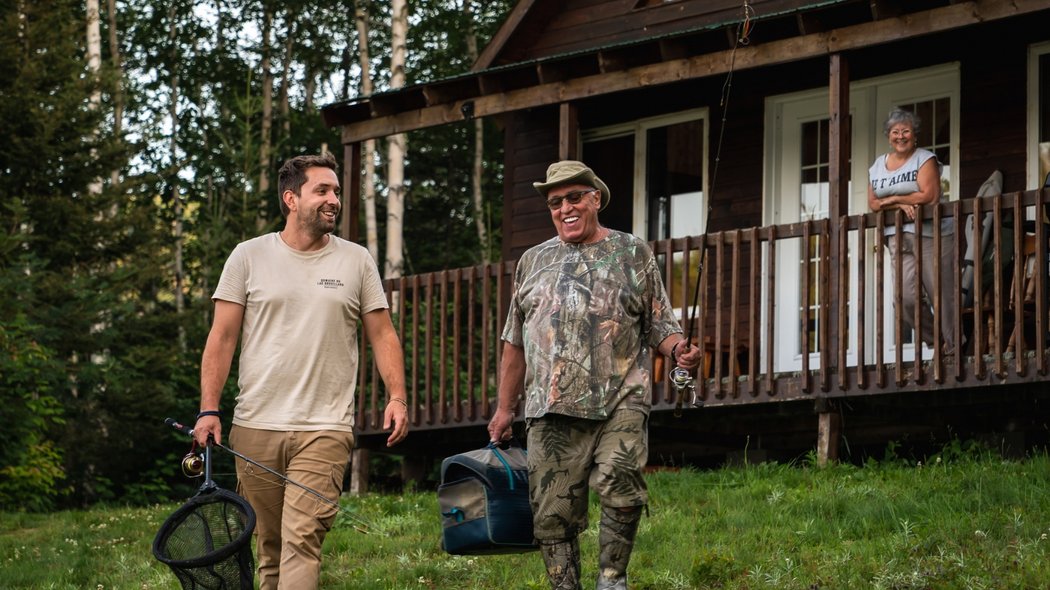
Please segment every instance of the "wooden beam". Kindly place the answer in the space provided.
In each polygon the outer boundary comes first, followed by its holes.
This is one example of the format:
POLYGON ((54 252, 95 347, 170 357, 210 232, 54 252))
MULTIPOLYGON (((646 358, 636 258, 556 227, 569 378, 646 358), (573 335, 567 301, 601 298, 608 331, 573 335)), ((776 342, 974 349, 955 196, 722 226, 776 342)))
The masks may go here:
POLYGON ((623 57, 615 52, 599 50, 597 54, 599 70, 602 74, 626 69, 626 62, 623 57))
POLYGON ((903 12, 899 2, 895 0, 870 0, 871 15, 874 20, 880 20, 898 17, 903 12))
POLYGON ((483 50, 474 66, 474 71, 486 69, 491 66, 493 61, 532 9, 537 0, 519 0, 511 11, 507 18, 493 37, 483 50))
POLYGON ((536 64, 536 72, 540 84, 544 84, 560 82, 566 79, 566 74, 563 68, 559 68, 554 64, 541 62, 541 63, 536 64))
POLYGON ((578 132, 579 130, 577 112, 577 108, 575 104, 566 102, 560 105, 558 151, 560 160, 574 160, 578 159, 578 132))
MULTIPOLYGON (((627 70, 592 75, 515 90, 481 96, 475 99, 475 116, 484 117, 628 90, 720 75, 734 67, 736 71, 804 60, 941 32, 1046 10, 1046 0, 1016 0, 1012 2, 967 2, 896 18, 861 24, 769 43, 737 48, 734 63, 731 50, 632 68, 627 70)), ((342 142, 347 143, 451 123, 462 119, 458 102, 404 111, 343 125, 342 142)))
POLYGON ((351 452, 351 462, 350 467, 351 473, 349 494, 353 496, 359 496, 367 493, 369 486, 369 461, 370 451, 364 448, 354 448, 351 452))
POLYGON ((839 439, 841 435, 841 416, 835 411, 823 412, 818 414, 817 460, 818 466, 823 467, 838 460, 839 452, 839 439))
POLYGON ((360 213, 361 187, 361 167, 362 149, 361 142, 355 142, 344 146, 343 180, 344 194, 343 213, 340 223, 340 235, 345 239, 355 242, 359 240, 358 228, 360 213))
MULTIPOLYGON (((851 151, 849 87, 850 81, 848 62, 840 52, 829 56, 829 124, 828 135, 829 157, 829 197, 830 243, 833 250, 840 244, 840 235, 847 230, 840 226, 839 221, 849 214, 849 164, 851 151)), ((840 321, 843 301, 840 297, 845 281, 844 275, 846 271, 839 263, 831 267, 829 277, 831 293, 837 294, 830 298, 829 316, 832 320, 828 342, 828 349, 842 353, 836 362, 842 362, 838 366, 845 367, 845 346, 840 346, 840 341, 845 338, 848 331, 840 321)), ((845 375, 845 371, 840 371, 840 377, 845 375)))

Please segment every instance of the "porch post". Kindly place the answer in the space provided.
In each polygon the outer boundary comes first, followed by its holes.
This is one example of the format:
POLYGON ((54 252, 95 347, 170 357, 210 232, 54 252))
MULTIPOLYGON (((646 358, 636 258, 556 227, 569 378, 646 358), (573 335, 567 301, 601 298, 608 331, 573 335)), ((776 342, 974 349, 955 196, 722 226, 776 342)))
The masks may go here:
POLYGON ((558 144, 559 160, 574 160, 578 159, 578 132, 579 130, 576 104, 569 102, 560 103, 559 114, 559 125, 558 144))
POLYGON ((839 223, 849 212, 849 167, 850 151, 849 80, 848 63, 840 53, 830 55, 829 122, 829 194, 830 246, 827 251, 832 258, 830 268, 829 318, 831 322, 829 333, 829 349, 834 353, 840 380, 845 378, 845 352, 849 344, 843 340, 846 329, 845 305, 841 298, 847 261, 838 259, 842 253, 838 250, 841 234, 847 230, 839 223))
POLYGON ((836 410, 836 404, 825 398, 820 398, 817 403, 818 411, 817 464, 821 467, 827 466, 829 462, 837 462, 839 455, 839 440, 841 436, 841 416, 836 410))
POLYGON ((370 452, 364 448, 357 447, 351 451, 350 472, 350 478, 349 495, 360 495, 368 492, 369 475, 370 452))
POLYGON ((361 142, 360 141, 344 144, 343 179, 344 199, 342 205, 343 214, 340 221, 340 236, 352 242, 357 242, 359 238, 359 229, 361 186, 361 142))
MULTIPOLYGON (((359 230, 361 187, 361 158, 362 148, 360 140, 344 144, 343 179, 343 199, 339 233, 341 237, 356 243, 359 238, 359 230)), ((351 451, 350 464, 350 479, 349 494, 358 495, 367 492, 369 477, 369 451, 362 448, 355 448, 351 451)))
MULTIPOLYGON (((829 323, 827 327, 828 340, 821 345, 829 352, 821 357, 837 369, 838 388, 845 390, 848 386, 846 352, 849 344, 846 339, 848 321, 846 300, 847 296, 848 258, 844 247, 847 230, 842 223, 849 212, 849 164, 851 143, 848 62, 841 53, 830 55, 829 74, 829 220, 830 233, 827 251, 829 275, 825 299, 828 303, 826 318, 829 323)), ((829 411, 830 404, 819 404, 818 461, 822 464, 838 458, 838 415, 829 411)), ((822 366, 824 393, 831 388, 831 380, 827 377, 831 366, 822 366)))

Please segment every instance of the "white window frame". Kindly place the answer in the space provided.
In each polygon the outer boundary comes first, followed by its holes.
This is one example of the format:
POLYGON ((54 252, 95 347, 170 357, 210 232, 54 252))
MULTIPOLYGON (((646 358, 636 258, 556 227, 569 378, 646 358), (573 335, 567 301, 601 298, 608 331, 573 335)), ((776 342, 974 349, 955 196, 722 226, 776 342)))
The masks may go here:
MULTIPOLYGON (((1032 44, 1028 50, 1027 85, 1027 151, 1026 184, 1027 190, 1031 190, 1041 188, 1045 178, 1040 178, 1039 167, 1038 147, 1039 141, 1038 135, 1039 127, 1039 71, 1038 66, 1039 58, 1050 53, 1050 41, 1032 44)), ((1050 101, 1050 95, 1042 99, 1050 101)))
MULTIPOLYGON (((874 158, 888 149, 882 130, 883 121, 893 105, 887 95, 899 95, 901 89, 927 85, 934 87, 931 96, 949 95, 951 102, 951 165, 947 172, 951 189, 950 200, 958 199, 959 173, 959 120, 961 71, 958 61, 850 83, 850 103, 853 116, 853 143, 851 147, 853 178, 850 184, 850 214, 867 211, 867 170, 874 158)), ((788 105, 826 99, 828 91, 822 88, 768 97, 765 108, 765 136, 763 172, 763 225, 786 223, 780 195, 785 156, 780 150, 784 108, 788 105)), ((777 372, 797 370, 801 367, 801 351, 780 350, 774 364, 777 372)), ((892 319, 892 313, 887 313, 882 326, 867 325, 865 331, 867 351, 874 350, 875 332, 893 333, 888 318, 892 319)), ((765 297, 763 293, 761 325, 776 320, 778 332, 795 320, 789 317, 767 318, 765 297)), ((868 285, 882 284, 882 289, 892 289, 888 280, 876 280, 869 275, 868 285)), ((856 364, 854 343, 849 342, 847 364, 856 364)), ((865 292, 867 309, 874 309, 874 289, 865 292)), ((809 356, 810 367, 819 367, 819 352, 813 352, 809 356)), ((906 361, 914 357, 914 347, 910 343, 903 352, 906 361)), ((785 280, 785 266, 778 260, 778 280, 785 280)), ((927 100, 926 94, 909 95, 909 100, 927 100)), ((790 307, 778 300, 777 311, 790 307)), ((857 277, 851 277, 851 289, 855 288, 857 277)), ((891 343, 883 353, 892 354, 891 343)), ((768 261, 763 259, 763 267, 768 269, 768 261)), ((865 321, 872 322, 874 317, 869 315, 865 321)), ((855 328, 851 317, 851 334, 855 328)), ((892 293, 884 301, 892 301, 892 293)))

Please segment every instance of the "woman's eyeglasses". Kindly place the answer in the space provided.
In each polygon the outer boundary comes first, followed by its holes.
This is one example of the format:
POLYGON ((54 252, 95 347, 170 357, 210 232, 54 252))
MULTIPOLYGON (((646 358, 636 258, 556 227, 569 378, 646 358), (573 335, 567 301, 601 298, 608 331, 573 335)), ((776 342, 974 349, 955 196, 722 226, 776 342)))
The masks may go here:
POLYGON ((554 210, 561 209, 563 201, 567 200, 571 206, 579 203, 585 195, 590 194, 598 189, 589 189, 587 190, 583 190, 571 192, 563 196, 550 198, 546 202, 549 209, 554 210))

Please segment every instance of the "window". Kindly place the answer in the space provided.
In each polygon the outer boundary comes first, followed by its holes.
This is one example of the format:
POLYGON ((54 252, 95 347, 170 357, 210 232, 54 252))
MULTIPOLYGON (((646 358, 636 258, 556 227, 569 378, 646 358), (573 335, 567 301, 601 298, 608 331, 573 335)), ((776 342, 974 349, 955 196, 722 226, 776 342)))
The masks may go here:
MULTIPOLYGON (((704 234, 706 226, 707 140, 707 109, 697 109, 676 114, 644 119, 620 125, 587 130, 582 133, 581 157, 610 188, 612 199, 601 215, 603 226, 629 232, 650 241, 704 234)), ((677 313, 683 306, 680 270, 675 270, 669 295, 677 313)), ((695 284, 698 269, 693 265, 689 270, 689 285, 695 284)), ((674 265, 679 268, 684 257, 676 255, 674 265)), ((691 260, 698 260, 695 251, 691 260)))
POLYGON ((657 240, 702 234, 706 225, 705 185, 707 181, 706 158, 707 147, 706 126, 706 109, 652 118, 625 124, 583 131, 582 157, 610 187, 613 194, 612 202, 603 216, 603 222, 610 227, 633 233, 648 240, 657 240))

